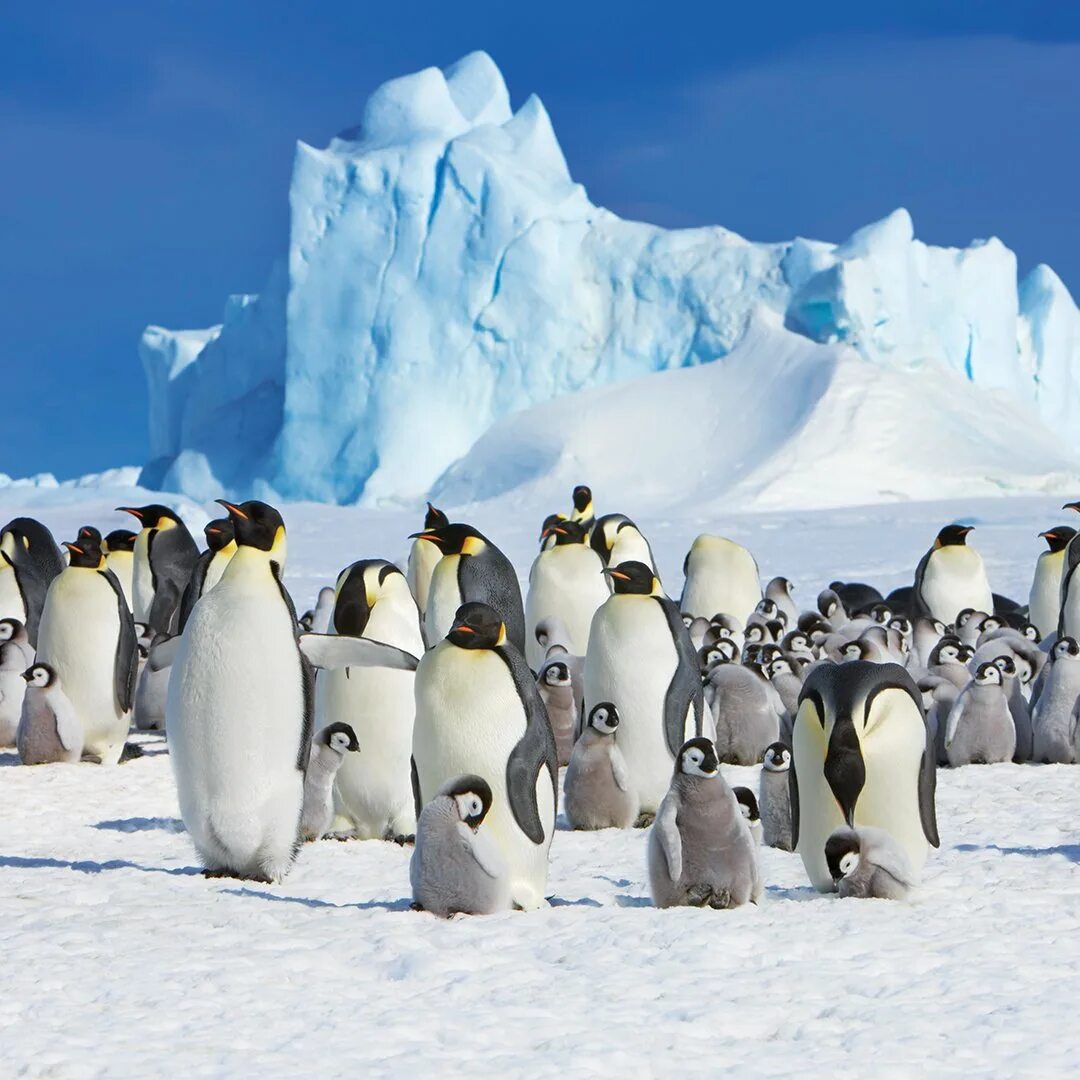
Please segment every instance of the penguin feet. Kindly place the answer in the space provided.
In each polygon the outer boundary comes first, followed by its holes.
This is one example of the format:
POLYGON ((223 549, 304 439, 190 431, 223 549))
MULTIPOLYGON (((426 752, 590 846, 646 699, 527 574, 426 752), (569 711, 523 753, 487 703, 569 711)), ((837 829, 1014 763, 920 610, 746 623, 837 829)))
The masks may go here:
POLYGON ((729 890, 714 890, 708 902, 711 909, 716 910, 722 910, 731 908, 733 906, 731 894, 729 890))
POLYGON ((689 887, 686 894, 686 902, 687 906, 699 907, 711 906, 713 891, 711 886, 703 884, 697 884, 689 887))
POLYGON ((231 878, 236 876, 231 870, 220 868, 204 868, 201 875, 206 879, 212 879, 231 878))
POLYGON ((397 835, 392 838, 393 842, 399 846, 413 846, 415 843, 415 834, 408 835, 397 835))
POLYGON ((425 910, 419 902, 413 901, 410 905, 410 910, 416 912, 421 912, 425 910))
POLYGON ((119 763, 122 764, 127 762, 144 756, 143 748, 138 744, 128 742, 125 744, 119 758, 119 763))
POLYGON ((655 819, 655 813, 643 811, 638 816, 634 823, 634 828, 650 828, 655 819))

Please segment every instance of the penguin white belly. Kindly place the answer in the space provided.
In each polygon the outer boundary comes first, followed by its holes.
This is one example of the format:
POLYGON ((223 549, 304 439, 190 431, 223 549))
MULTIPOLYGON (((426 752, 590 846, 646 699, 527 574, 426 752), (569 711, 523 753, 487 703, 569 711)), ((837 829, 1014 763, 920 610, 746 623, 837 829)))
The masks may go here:
POLYGON ((718 613, 725 613, 743 623, 763 597, 757 567, 750 553, 737 544, 726 544, 721 547, 707 549, 691 556, 688 575, 680 607, 684 612, 707 619, 718 613))
POLYGON ((562 620, 569 634, 569 649, 575 656, 585 655, 593 615, 610 595, 599 557, 588 547, 577 544, 557 547, 541 554, 535 565, 526 601, 526 659, 533 671, 538 671, 545 657, 544 650, 535 637, 535 626, 544 619, 555 615, 562 620))
POLYGON ((406 572, 406 580, 422 617, 427 610, 429 594, 434 569, 442 556, 438 548, 430 541, 416 539, 413 544, 409 554, 406 572))
POLYGON ((212 558, 207 566, 200 597, 208 592, 218 584, 231 559, 231 554, 227 555, 217 552, 212 558))
POLYGON ((103 764, 115 764, 119 759, 129 727, 128 714, 121 711, 116 701, 114 675, 120 623, 116 594, 107 580, 95 570, 68 570, 55 578, 48 591, 39 628, 37 659, 53 667, 83 729, 85 756, 99 758, 103 764))
POLYGON ((935 551, 926 564, 922 581, 922 595, 933 616, 947 623, 953 623, 961 609, 970 608, 989 613, 993 612, 993 599, 981 556, 974 550, 964 545, 949 545, 935 551))
POLYGON ((461 556, 451 555, 440 558, 432 577, 424 623, 424 639, 429 649, 438 644, 452 628, 455 615, 462 603, 458 575, 458 567, 461 556))
POLYGON ((1074 572, 1069 581, 1068 588, 1061 602, 1061 615, 1063 635, 1077 638, 1080 633, 1080 571, 1074 572))
POLYGON ((824 776, 823 770, 827 746, 826 736, 811 706, 807 704, 799 712, 807 711, 806 718, 799 714, 794 725, 792 754, 797 776, 799 814, 797 849, 813 886, 821 892, 834 891, 834 886, 824 853, 826 840, 833 831, 844 824, 843 814, 824 776))
POLYGON ((471 772, 484 778, 492 789, 492 806, 479 830, 492 837, 509 864, 513 903, 527 909, 543 906, 547 883, 549 849, 555 825, 555 802, 548 769, 541 767, 536 786, 538 813, 545 834, 542 844, 534 844, 519 828, 510 807, 506 779, 507 759, 526 731, 525 711, 507 667, 497 653, 487 650, 463 650, 447 644, 427 653, 417 674, 413 754, 423 799, 428 802, 448 779, 471 772))
POLYGON ((243 875, 280 879, 293 860, 303 799, 303 775, 298 766, 304 711, 300 658, 288 613, 275 585, 243 572, 228 576, 194 608, 174 661, 166 708, 166 728, 183 821, 209 869, 228 869, 243 875))
POLYGON ((154 592, 152 574, 149 563, 149 533, 142 529, 138 534, 134 545, 132 585, 133 615, 136 622, 146 623, 152 605, 154 592))
POLYGON ((133 592, 134 560, 132 551, 117 551, 110 553, 107 557, 107 566, 117 577, 129 609, 134 610, 133 605, 134 601, 133 592))
POLYGON ((25 623, 26 619, 26 611, 13 568, 0 558, 0 618, 14 618, 25 623))
POLYGON ((1065 551, 1059 552, 1044 552, 1038 559, 1029 598, 1029 619, 1037 628, 1043 639, 1057 630, 1061 599, 1060 594, 1065 551))
POLYGON ((584 687, 586 710, 603 701, 615 703, 621 721, 614 737, 623 755, 643 812, 655 812, 669 787, 674 761, 664 734, 664 702, 679 659, 663 610, 652 597, 612 596, 597 613, 592 624, 585 664, 584 687))

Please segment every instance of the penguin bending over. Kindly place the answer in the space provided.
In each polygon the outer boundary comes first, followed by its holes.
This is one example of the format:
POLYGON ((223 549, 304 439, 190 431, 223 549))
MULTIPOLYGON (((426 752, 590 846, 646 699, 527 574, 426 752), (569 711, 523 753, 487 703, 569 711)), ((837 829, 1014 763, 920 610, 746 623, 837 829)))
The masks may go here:
POLYGON ((865 826, 854 828, 843 826, 835 831, 826 842, 825 857, 837 891, 841 897, 870 898, 904 900, 917 882, 917 876, 902 846, 886 830, 865 826))
POLYGON ((32 518, 20 517, 8 522, 0 532, 0 617, 14 618, 23 623, 31 646, 36 648, 40 620, 49 586, 65 567, 64 560, 51 533, 44 525, 32 518))
POLYGON ((118 510, 132 515, 140 522, 141 528, 135 540, 133 574, 134 618, 139 622, 144 622, 156 633, 176 634, 179 606, 199 556, 198 548, 187 527, 171 509, 160 504, 151 504, 143 507, 117 507, 118 510))
POLYGON ((724 612, 739 620, 740 625, 744 625, 763 597, 757 564, 752 555, 745 547, 722 537, 702 533, 695 539, 684 561, 685 582, 679 606, 684 613, 708 617, 717 612, 724 612))

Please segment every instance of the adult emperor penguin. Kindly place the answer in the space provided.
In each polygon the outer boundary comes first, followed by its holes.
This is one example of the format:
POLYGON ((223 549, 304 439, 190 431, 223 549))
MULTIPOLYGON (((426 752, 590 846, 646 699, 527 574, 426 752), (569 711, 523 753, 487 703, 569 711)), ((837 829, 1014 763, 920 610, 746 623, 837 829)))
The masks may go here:
POLYGON ((1077 531, 1069 526, 1060 525, 1044 531, 1038 535, 1047 541, 1048 550, 1040 554, 1037 560, 1029 596, 1029 620, 1038 630, 1043 639, 1057 630, 1061 606, 1061 587, 1066 561, 1066 550, 1077 531))
POLYGON ((623 756, 614 739, 619 723, 618 711, 611 702, 595 704, 589 715, 587 725, 574 746, 564 781, 564 810, 571 829, 584 830, 632 827, 638 815, 638 804, 623 756))
POLYGON ((659 581, 659 575, 650 544, 632 520, 623 514, 614 513, 603 516, 596 520, 591 533, 590 542, 605 566, 617 566, 624 562, 635 561, 641 562, 648 566, 659 581))
POLYGON ((585 702, 588 709, 600 702, 613 702, 621 719, 615 737, 624 757, 644 816, 654 815, 666 793, 679 749, 688 738, 701 736, 705 730, 705 710, 698 661, 690 636, 676 605, 663 594, 660 583, 648 566, 634 560, 606 570, 615 591, 597 611, 592 621, 585 663, 585 702))
POLYGON ((133 704, 138 660, 135 626, 116 575, 108 569, 97 529, 82 530, 79 542, 65 544, 70 554, 70 563, 50 584, 41 617, 36 660, 54 670, 84 730, 84 757, 116 765, 123 750, 133 704))
POLYGON ((921 559, 915 572, 914 599, 918 615, 928 615, 950 625, 955 621, 959 612, 967 607, 986 612, 994 611, 994 602, 981 554, 967 543, 967 537, 974 527, 952 524, 940 529, 933 546, 921 559))
POLYGON ((584 655, 593 615, 612 593, 600 558, 586 542, 586 528, 581 524, 570 520, 554 526, 555 545, 537 554, 529 576, 529 585, 525 608, 526 644, 525 657, 532 670, 539 671, 547 652, 537 639, 536 628, 544 620, 553 616, 560 618, 569 636, 566 646, 573 655, 584 655))
POLYGON ((588 486, 578 485, 573 489, 572 498, 573 507, 569 520, 582 526, 587 540, 595 523, 595 516, 592 491, 588 486))
POLYGON ((757 564, 752 555, 746 548, 726 538, 702 533, 695 539, 684 561, 685 582, 679 610, 692 615, 710 617, 719 611, 737 618, 742 626, 763 597, 757 564))
MULTIPOLYGON (((442 557, 442 552, 436 542, 421 535, 415 538, 409 553, 406 571, 406 578, 422 619, 427 609, 429 592, 432 576, 436 565, 442 557)), ((446 514, 428 502, 423 531, 428 532, 448 526, 450 522, 446 514)))
POLYGON ((60 684, 56 672, 46 664, 37 663, 22 675, 27 684, 23 709, 17 733, 17 748, 22 765, 34 765, 56 763, 77 763, 82 759, 84 741, 83 728, 60 684))
POLYGON ((416 672, 416 718, 413 737, 414 781, 417 807, 423 807, 448 780, 460 774, 476 774, 490 784, 493 802, 484 824, 509 864, 513 903, 526 910, 545 906, 549 850, 555 823, 557 791, 556 748, 540 694, 523 656, 509 639, 502 617, 486 604, 471 602, 461 606, 446 638, 422 657, 416 672))
POLYGON ((116 508, 135 517, 142 524, 135 543, 133 582, 134 608, 135 621, 147 623, 154 633, 175 633, 180 603, 199 556, 198 548, 187 527, 171 509, 158 503, 139 507, 120 507, 116 508))
MULTIPOLYGON (((1076 569, 1080 562, 1080 540, 1075 535, 1068 543, 1065 550, 1059 598, 1060 609, 1057 630, 1059 637, 1069 636, 1080 640, 1080 575, 1076 575, 1076 569)), ((1080 501, 1065 504, 1063 508, 1080 511, 1080 501)))
POLYGON ((443 555, 433 571, 424 620, 424 639, 429 648, 443 640, 454 624, 458 607, 469 602, 483 603, 494 609, 504 621, 508 639, 520 652, 525 653, 525 620, 521 592, 516 573, 510 561, 493 543, 472 527, 464 524, 454 523, 412 536, 433 542, 443 555))
POLYGON ((117 529, 104 536, 103 549, 106 554, 106 564, 117 576, 129 607, 133 610, 133 586, 135 533, 126 529, 117 529))
POLYGON ((177 632, 182 632, 197 601, 220 581, 226 567, 237 549, 232 521, 227 517, 210 521, 204 528, 204 534, 208 545, 207 550, 199 555, 182 597, 177 625, 177 632))
MULTIPOLYGON (((351 723, 362 752, 347 755, 334 781, 334 803, 338 820, 333 831, 365 839, 403 841, 414 834, 416 822, 410 769, 415 711, 414 671, 379 667, 346 668, 322 671, 316 683, 316 729, 351 723)), ((351 563, 338 577, 330 631, 335 635, 380 642, 419 657, 423 652, 418 609, 405 577, 394 564, 378 558, 351 563)))
POLYGON ((238 548, 217 586, 195 605, 176 652, 166 705, 166 729, 182 818, 209 875, 279 881, 291 867, 296 853, 313 717, 312 670, 298 647, 295 610, 282 581, 286 550, 286 531, 278 510, 255 500, 237 505, 220 501, 232 520, 238 548))
POLYGON ((64 560, 51 533, 44 525, 32 518, 20 517, 8 522, 0 532, 0 618, 7 617, 18 619, 25 625, 30 643, 36 648, 40 619, 48 588, 57 575, 64 569, 64 560))
POLYGON ((794 726, 790 783, 793 841, 813 885, 823 893, 836 887, 824 856, 826 839, 841 825, 869 825, 886 829, 899 841, 917 871, 925 862, 928 844, 938 846, 935 803, 936 772, 934 751, 922 711, 919 692, 907 672, 897 664, 856 660, 837 665, 825 664, 814 669, 806 680, 794 726))

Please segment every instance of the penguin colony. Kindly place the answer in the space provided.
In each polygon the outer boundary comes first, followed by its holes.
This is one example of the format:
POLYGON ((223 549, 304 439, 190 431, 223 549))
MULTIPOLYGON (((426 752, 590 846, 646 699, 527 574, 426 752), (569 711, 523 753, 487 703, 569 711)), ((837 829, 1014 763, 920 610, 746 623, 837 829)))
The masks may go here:
POLYGON ((0 746, 14 746, 23 764, 120 763, 139 753, 126 739, 130 728, 165 731, 183 820, 208 875, 276 882, 288 873, 305 841, 364 839, 414 845, 409 872, 415 907, 445 917, 544 907, 563 767, 563 811, 571 830, 648 828, 647 871, 655 905, 729 908, 760 899, 759 844, 798 854, 814 887, 843 896, 903 900, 916 888, 930 848, 939 845, 935 798, 937 768, 1009 762, 1071 764, 1080 756, 1080 536, 1067 524, 1045 529, 1027 605, 993 593, 968 525, 947 524, 918 564, 912 585, 885 595, 865 583, 835 581, 802 611, 786 577, 762 583, 753 554, 729 539, 702 534, 689 547, 679 602, 664 588, 645 534, 624 514, 595 515, 591 490, 578 486, 569 511, 545 518, 524 599, 513 566, 492 540, 430 505, 404 569, 369 557, 348 565, 300 619, 284 583, 288 539, 281 513, 263 502, 221 503, 226 515, 207 524, 203 552, 173 510, 161 505, 121 508, 139 521, 139 532, 83 527, 62 553, 44 524, 19 517, 0 530, 0 746), (762 764, 758 791, 728 785, 721 766, 762 764))

